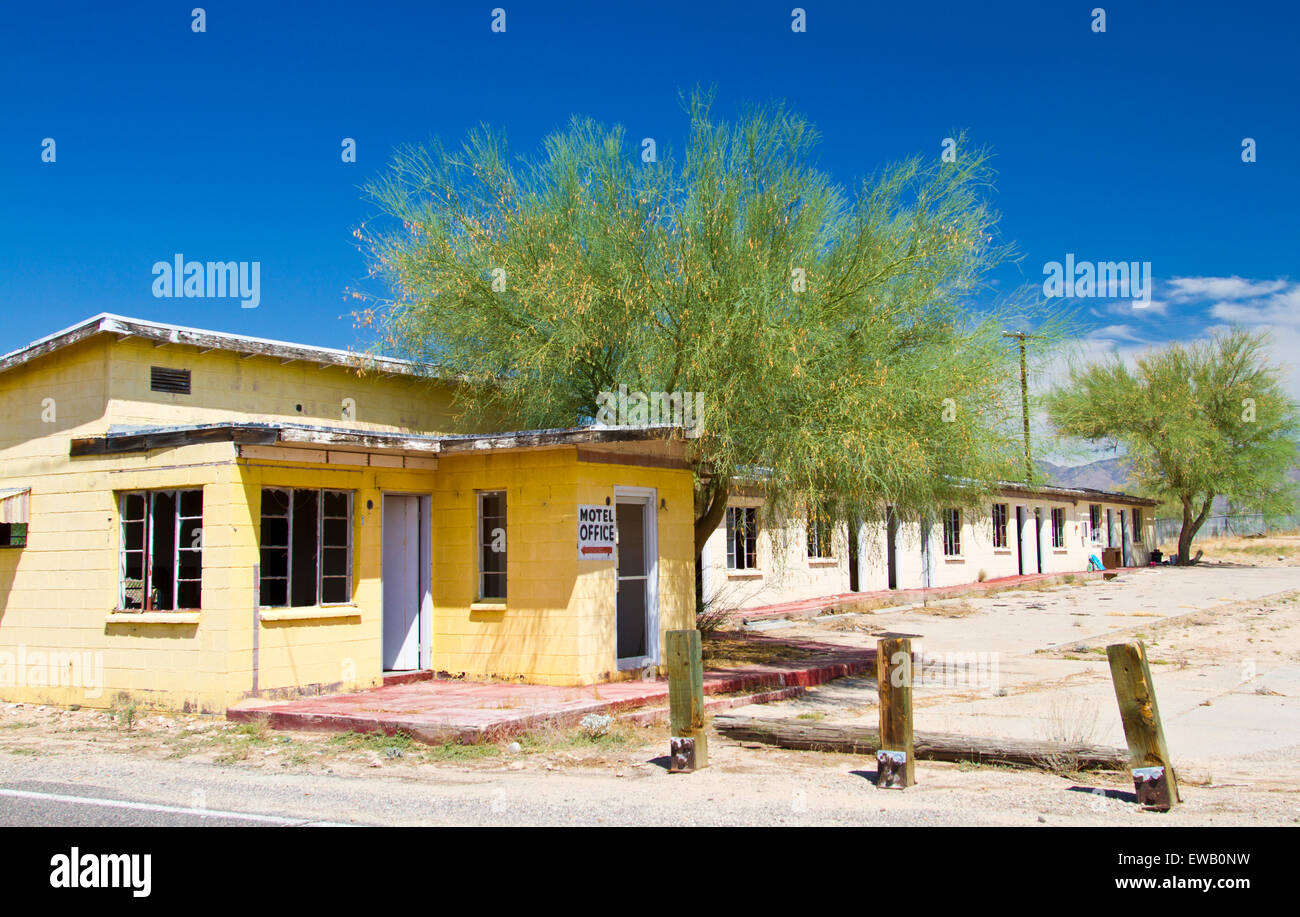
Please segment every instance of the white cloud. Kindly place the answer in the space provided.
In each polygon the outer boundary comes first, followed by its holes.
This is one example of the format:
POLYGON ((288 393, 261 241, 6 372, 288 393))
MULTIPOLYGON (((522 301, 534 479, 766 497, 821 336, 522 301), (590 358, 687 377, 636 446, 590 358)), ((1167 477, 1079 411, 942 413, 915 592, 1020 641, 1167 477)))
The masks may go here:
POLYGON ((1210 308, 1210 315, 1222 321, 1252 326, 1273 325, 1292 327, 1300 325, 1300 284, 1294 284, 1275 293, 1262 300, 1257 300, 1247 303, 1224 301, 1217 302, 1210 308))
POLYGON ((1228 300, 1232 301, 1255 298, 1277 292, 1287 287, 1288 282, 1282 279, 1267 281, 1246 280, 1235 275, 1231 277, 1176 277, 1167 282, 1169 300, 1176 302, 1198 300, 1228 300))

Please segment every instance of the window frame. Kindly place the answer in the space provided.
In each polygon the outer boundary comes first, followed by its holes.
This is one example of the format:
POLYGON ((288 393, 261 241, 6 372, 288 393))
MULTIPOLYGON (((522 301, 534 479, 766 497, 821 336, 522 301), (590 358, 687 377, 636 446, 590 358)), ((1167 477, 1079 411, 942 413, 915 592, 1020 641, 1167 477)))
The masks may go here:
POLYGON ((948 557, 962 557, 961 544, 961 510, 957 508, 949 508, 942 511, 943 543, 943 556, 948 557))
MULTIPOLYGON (((345 606, 353 604, 354 588, 354 535, 355 503, 353 491, 331 488, 305 488, 264 485, 261 489, 261 505, 259 509, 258 548, 259 561, 258 580, 258 608, 263 609, 284 609, 345 606), (315 589, 315 601, 307 605, 293 605, 294 507, 296 492, 315 492, 317 496, 316 504, 315 589), (345 519, 346 542, 346 573, 342 576, 333 573, 327 577, 324 569, 325 533, 325 519, 345 519), (265 494, 268 490, 288 494, 286 513, 269 516, 274 519, 286 519, 286 545, 266 545, 264 541, 264 521, 267 517, 265 494), (263 569, 260 553, 267 548, 286 551, 285 576, 267 576, 263 569), (285 584, 285 605, 273 605, 263 602, 263 582, 269 580, 283 580, 285 584), (325 581, 327 579, 344 579, 346 597, 343 601, 323 602, 325 581), (325 494, 342 494, 347 500, 346 516, 325 515, 325 494)), ((343 546, 331 545, 335 549, 343 546)))
POLYGON ((757 544, 758 524, 757 507, 749 506, 727 506, 725 513, 725 537, 727 549, 726 569, 737 571, 758 570, 757 544), (743 543, 741 552, 736 551, 736 513, 741 513, 743 529, 743 543), (746 561, 745 565, 739 565, 742 560, 746 561))
POLYGON ((1065 548, 1065 509, 1062 507, 1051 507, 1051 541, 1053 549, 1065 548))
POLYGON ((1132 530, 1131 540, 1133 545, 1143 545, 1142 522, 1142 518, 1141 507, 1131 507, 1130 523, 1132 530))
POLYGON ((477 538, 476 542, 477 602, 504 602, 508 601, 509 585, 508 569, 509 527, 508 493, 505 488, 476 491, 477 538), (483 507, 484 497, 500 496, 502 513, 501 519, 506 539, 505 551, 499 552, 504 555, 504 571, 485 571, 483 563, 484 551, 490 548, 490 543, 484 541, 484 512, 483 507), (485 590, 485 575, 499 576, 504 584, 501 595, 486 595, 485 590))
POLYGON ((1089 504, 1089 540, 1095 544, 1102 541, 1102 504, 1089 504))
POLYGON ((161 488, 117 491, 118 526, 118 584, 117 609, 132 612, 181 612, 202 610, 203 550, 203 487, 161 488), (171 494, 174 504, 172 512, 173 538, 170 564, 172 575, 172 608, 158 608, 153 605, 153 570, 156 513, 154 507, 157 496, 171 494), (127 605, 127 556, 133 553, 141 554, 141 599, 138 607, 127 605), (199 544, 197 548, 181 547, 181 535, 185 523, 198 520, 199 544), (198 577, 181 577, 181 552, 198 553, 198 577), (198 584, 198 605, 180 606, 182 582, 198 584), (127 524, 139 521, 142 527, 141 547, 133 550, 127 547, 127 524), (199 512, 198 516, 182 514, 182 497, 187 494, 199 494, 199 512), (141 497, 144 507, 142 519, 127 520, 127 501, 133 497, 141 497))
POLYGON ((0 534, 4 535, 0 539, 0 550, 7 549, 21 549, 27 547, 29 530, 29 523, 0 523, 0 534), (21 533, 15 533, 15 529, 21 529, 21 533))
POLYGON ((994 549, 1008 549, 1008 541, 1007 536, 1009 512, 1009 503, 992 503, 992 540, 994 549))
POLYGON ((814 507, 809 510, 806 517, 806 558, 811 561, 834 560, 834 522, 822 520, 830 516, 823 508, 814 507))

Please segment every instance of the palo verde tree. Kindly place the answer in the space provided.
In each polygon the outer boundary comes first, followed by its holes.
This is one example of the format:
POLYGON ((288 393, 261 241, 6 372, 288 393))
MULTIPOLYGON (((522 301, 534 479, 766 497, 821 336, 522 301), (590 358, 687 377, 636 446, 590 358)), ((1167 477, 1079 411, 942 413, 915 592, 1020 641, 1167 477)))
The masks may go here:
POLYGON ((996 216, 988 204, 988 155, 959 141, 956 162, 911 158, 880 171, 849 194, 813 163, 817 134, 809 123, 781 107, 752 111, 731 124, 711 117, 709 96, 697 93, 683 100, 689 127, 681 156, 630 149, 623 131, 576 118, 532 155, 511 156, 503 137, 485 127, 451 150, 438 143, 403 149, 366 191, 379 213, 356 233, 390 295, 374 298, 360 314, 377 328, 382 346, 464 376, 473 394, 457 402, 462 417, 519 429, 574 426, 596 417, 600 392, 703 392, 704 412, 691 452, 697 477, 696 543, 699 548, 722 519, 729 490, 742 478, 759 478, 773 510, 816 506, 840 519, 877 513, 889 502, 905 518, 942 505, 964 505, 1015 465, 1016 369, 1001 334, 1004 317, 970 308, 985 273, 1010 253, 995 237, 996 216))
POLYGON ((1117 355, 1097 364, 1072 366, 1066 382, 1049 392, 1045 401, 1050 420, 1060 433, 1094 442, 1124 445, 1134 478, 1156 496, 1181 508, 1182 525, 1178 541, 1178 563, 1187 564, 1193 540, 1210 513, 1216 496, 1223 496, 1271 515, 1293 512, 1295 500, 1287 473, 1295 466, 1300 422, 1295 404, 1281 387, 1281 371, 1266 360, 1267 335, 1233 329, 1197 343, 1176 343, 1144 353, 1129 367, 1117 355))

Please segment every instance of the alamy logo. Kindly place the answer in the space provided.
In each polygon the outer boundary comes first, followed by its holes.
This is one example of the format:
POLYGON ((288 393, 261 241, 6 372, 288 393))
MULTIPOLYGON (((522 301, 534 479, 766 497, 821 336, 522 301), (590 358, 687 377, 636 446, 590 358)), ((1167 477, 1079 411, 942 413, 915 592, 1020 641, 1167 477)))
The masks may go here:
POLYGON ((1135 308, 1145 308, 1150 305, 1152 288, 1151 262, 1100 262, 1076 261, 1073 253, 1067 253, 1064 264, 1054 261, 1046 263, 1043 270, 1046 279, 1043 285, 1044 295, 1049 298, 1058 297, 1070 298, 1081 297, 1133 299, 1135 308))
POLYGON ((51 688, 64 687, 81 688, 86 699, 99 698, 103 691, 103 652, 86 652, 29 650, 25 644, 19 644, 16 653, 6 650, 0 651, 0 687, 13 688, 51 688))
POLYGON ((132 888, 134 897, 140 898, 149 896, 151 892, 151 854, 82 854, 78 847, 71 847, 69 854, 57 854, 51 858, 50 886, 56 888, 132 888))
MULTIPOLYGON (((920 643, 914 643, 912 648, 913 658, 911 669, 912 686, 985 689, 995 694, 1000 688, 1000 655, 996 652, 949 652, 927 656, 923 651, 920 643)), ((899 652, 894 654, 892 662, 895 667, 891 677, 895 687, 905 686, 907 679, 907 654, 899 652)))
POLYGON ((639 391, 629 392, 626 385, 620 384, 617 391, 602 391, 597 394, 597 404, 596 423, 607 426, 643 426, 649 424, 673 424, 683 427, 688 437, 698 436, 704 399, 704 392, 653 392, 648 395, 639 391))
POLYGON ((172 262, 160 261, 153 265, 152 272, 155 277, 152 287, 153 295, 158 298, 240 298, 242 308, 256 308, 260 303, 260 262, 233 261, 215 262, 185 261, 182 254, 176 253, 172 262))

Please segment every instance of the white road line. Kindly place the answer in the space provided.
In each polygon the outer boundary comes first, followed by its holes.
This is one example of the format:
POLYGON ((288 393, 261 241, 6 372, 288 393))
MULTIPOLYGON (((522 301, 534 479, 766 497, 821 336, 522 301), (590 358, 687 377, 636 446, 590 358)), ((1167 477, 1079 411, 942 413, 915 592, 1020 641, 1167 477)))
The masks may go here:
POLYGON ((344 827, 341 823, 323 822, 306 819, 294 819, 265 815, 219 810, 172 806, 81 796, 44 793, 0 788, 0 797, 6 797, 98 806, 160 813, 190 815, 200 817, 223 818, 258 822, 282 826, 325 826, 344 827))

